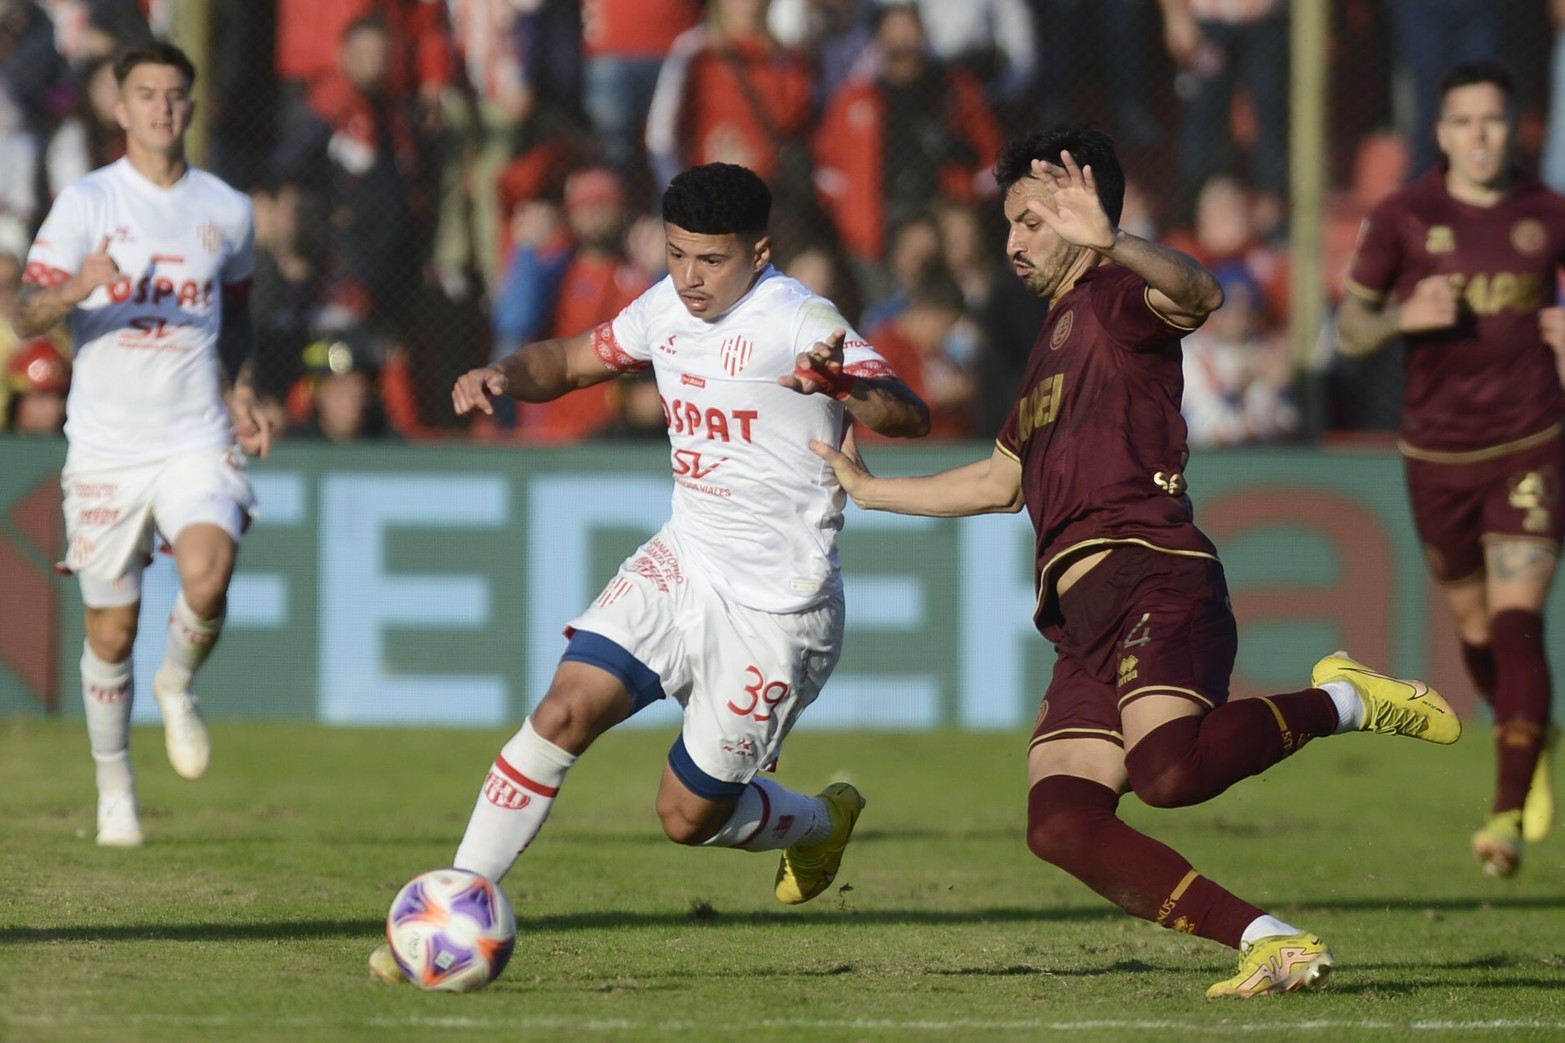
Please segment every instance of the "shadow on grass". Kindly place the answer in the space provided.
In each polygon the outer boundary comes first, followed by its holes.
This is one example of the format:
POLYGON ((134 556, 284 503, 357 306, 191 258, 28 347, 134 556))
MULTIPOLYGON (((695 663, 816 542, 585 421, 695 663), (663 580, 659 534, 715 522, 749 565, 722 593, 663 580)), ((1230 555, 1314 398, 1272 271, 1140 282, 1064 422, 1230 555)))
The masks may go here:
MULTIPOLYGON (((1106 906, 1076 907, 995 907, 962 910, 908 909, 857 910, 848 904, 853 900, 842 893, 824 898, 806 915, 791 911, 726 913, 697 899, 687 911, 653 913, 619 910, 521 918, 524 929, 554 931, 653 929, 697 925, 735 925, 812 929, 823 923, 896 926, 1116 921, 1125 914, 1106 906)), ((171 924, 88 925, 48 927, 0 926, 0 946, 73 941, 209 941, 278 940, 345 937, 375 938, 383 932, 384 920, 373 919, 171 924)), ((1488 908, 1565 910, 1565 896, 1449 899, 1430 901, 1367 898, 1324 902, 1298 901, 1293 909, 1342 911, 1387 910, 1407 912, 1473 910, 1488 908)), ((1510 965, 1502 955, 1454 964, 1361 965, 1362 969, 1444 966, 1454 970, 1504 969, 1510 965)), ((1158 969, 1131 961, 1104 971, 1158 969)), ((1011 972, 989 970, 983 973, 1035 973, 1023 967, 1011 972)))

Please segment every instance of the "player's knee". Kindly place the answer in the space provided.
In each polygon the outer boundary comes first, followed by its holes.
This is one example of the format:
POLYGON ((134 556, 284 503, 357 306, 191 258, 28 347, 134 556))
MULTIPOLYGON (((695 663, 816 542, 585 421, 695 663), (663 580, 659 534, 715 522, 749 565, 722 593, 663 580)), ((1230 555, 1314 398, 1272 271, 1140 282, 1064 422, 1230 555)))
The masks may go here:
POLYGON ((1077 800, 1060 785, 1053 785, 1059 777, 1051 777, 1040 781, 1029 794, 1027 842, 1030 851, 1043 861, 1068 870, 1074 859, 1093 842, 1093 824, 1100 814, 1099 810, 1085 805, 1077 800))
POLYGON ((537 734, 570 753, 579 755, 587 749, 598 735, 612 725, 613 721, 607 717, 589 696, 573 689, 555 685, 529 716, 537 734))
POLYGON ((105 663, 120 663, 130 658, 137 633, 137 621, 134 616, 116 614, 90 618, 87 625, 87 643, 94 656, 105 663))
POLYGON ((1148 734, 1126 754, 1125 765, 1131 789, 1143 803, 1155 808, 1175 808, 1200 803, 1211 795, 1205 792, 1197 762, 1198 719, 1182 718, 1167 723, 1148 734))
POLYGON ((1162 809, 1184 807, 1200 803, 1207 798, 1202 795, 1195 774, 1184 765, 1173 765, 1165 768, 1158 774, 1149 777, 1132 771, 1129 776, 1132 790, 1141 801, 1149 806, 1162 809))
POLYGON ((197 617, 204 620, 217 619, 223 615, 226 607, 226 593, 230 575, 226 569, 213 569, 200 571, 182 578, 181 587, 186 603, 197 617))

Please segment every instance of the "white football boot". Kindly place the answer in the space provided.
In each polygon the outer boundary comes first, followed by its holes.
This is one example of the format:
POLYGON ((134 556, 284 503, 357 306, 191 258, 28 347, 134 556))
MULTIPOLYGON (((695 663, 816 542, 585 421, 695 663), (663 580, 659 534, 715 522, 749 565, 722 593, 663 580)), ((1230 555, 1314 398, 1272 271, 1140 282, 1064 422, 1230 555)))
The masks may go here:
POLYGON ((198 697, 187 691, 166 690, 158 675, 154 677, 153 691, 161 710, 165 731, 165 744, 168 758, 176 773, 188 780, 199 779, 206 771, 210 761, 210 741, 202 717, 198 697))

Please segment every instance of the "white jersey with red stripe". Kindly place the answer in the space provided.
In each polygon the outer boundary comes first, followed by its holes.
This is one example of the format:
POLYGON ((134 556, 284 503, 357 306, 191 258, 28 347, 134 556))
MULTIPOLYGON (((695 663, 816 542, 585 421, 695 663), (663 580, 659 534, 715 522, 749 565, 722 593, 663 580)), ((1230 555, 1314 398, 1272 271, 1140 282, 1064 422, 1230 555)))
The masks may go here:
POLYGON ((823 394, 802 395, 778 384, 778 378, 794 371, 795 357, 839 329, 845 330, 844 371, 859 377, 895 376, 884 360, 845 320, 836 306, 769 266, 742 300, 716 319, 697 318, 686 309, 667 277, 594 332, 594 346, 606 364, 623 371, 653 368, 667 420, 674 482, 671 524, 687 554, 696 558, 720 594, 748 607, 771 612, 793 612, 813 607, 841 589, 836 538, 846 497, 830 468, 808 448, 812 438, 839 446, 848 418, 843 404, 823 394))
POLYGON ((123 277, 96 290, 68 315, 76 350, 65 432, 73 453, 106 462, 145 462, 189 450, 232 445, 234 437, 224 400, 218 344, 224 288, 246 287, 254 272, 253 216, 249 198, 208 173, 191 167, 173 187, 159 187, 122 159, 69 185, 58 197, 29 252, 24 282, 55 286, 80 271, 84 260, 105 242, 123 277))

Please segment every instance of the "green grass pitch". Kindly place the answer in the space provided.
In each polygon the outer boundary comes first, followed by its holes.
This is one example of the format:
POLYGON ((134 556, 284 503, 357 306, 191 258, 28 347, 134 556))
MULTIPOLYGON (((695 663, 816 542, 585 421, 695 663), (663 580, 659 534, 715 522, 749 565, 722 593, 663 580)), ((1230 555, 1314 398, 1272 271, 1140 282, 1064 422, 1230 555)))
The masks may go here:
POLYGON ((1493 751, 1481 725, 1451 749, 1371 735, 1321 740, 1276 769, 1199 808, 1154 812, 1127 798, 1125 814, 1239 894, 1327 937, 1339 960, 1330 988, 1318 993, 1214 1004, 1201 994, 1234 965, 1226 949, 1128 918, 1025 850, 1024 735, 796 733, 785 752, 780 779, 812 792, 839 775, 858 783, 869 802, 836 885, 810 905, 787 909, 770 896, 776 856, 680 848, 662 839, 651 805, 669 734, 611 733, 574 770, 546 829, 505 883, 521 925, 516 958, 495 986, 463 997, 374 984, 364 968, 392 895, 414 873, 448 862, 501 733, 378 731, 219 723, 209 777, 183 783, 163 761, 160 732, 138 728, 134 744, 149 845, 134 852, 93 845, 91 767, 79 721, 0 720, 0 1040, 39 1043, 84 1041, 661 1040, 826 1041, 1305 1039, 1565 1040, 1565 829, 1531 849, 1519 877, 1503 882, 1480 876, 1465 847, 1487 804, 1493 751))

